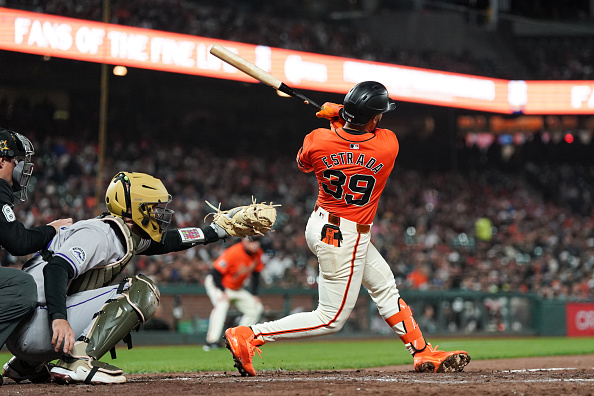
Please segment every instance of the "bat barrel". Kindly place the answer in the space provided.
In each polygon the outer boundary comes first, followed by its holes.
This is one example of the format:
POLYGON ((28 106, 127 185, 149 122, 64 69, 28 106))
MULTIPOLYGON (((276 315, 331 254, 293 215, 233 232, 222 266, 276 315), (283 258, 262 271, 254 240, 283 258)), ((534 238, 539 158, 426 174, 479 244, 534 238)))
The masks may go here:
POLYGON ((301 101, 306 104, 320 110, 321 106, 302 94, 294 90, 266 71, 251 63, 229 50, 215 43, 210 49, 210 53, 218 58, 231 65, 257 80, 301 101))

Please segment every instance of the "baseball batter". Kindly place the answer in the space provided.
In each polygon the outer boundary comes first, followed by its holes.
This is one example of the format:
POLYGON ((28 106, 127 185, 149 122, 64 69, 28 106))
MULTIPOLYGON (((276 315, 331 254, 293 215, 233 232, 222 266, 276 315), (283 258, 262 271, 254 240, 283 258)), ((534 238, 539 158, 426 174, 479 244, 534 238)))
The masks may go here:
POLYGON ((206 351, 218 348, 229 307, 232 303, 242 314, 239 325, 246 326, 257 323, 263 311, 263 305, 258 297, 259 275, 264 267, 262 260, 263 251, 258 238, 246 238, 228 248, 215 260, 212 270, 205 280, 205 288, 213 306, 209 319, 209 326, 206 337, 206 345, 202 348, 206 351), (251 291, 246 290, 243 286, 248 277, 251 277, 251 291))
MULTIPOLYGON (((4 365, 3 375, 19 382, 25 380, 44 381, 51 377, 54 381, 62 383, 121 383, 126 381, 121 369, 98 360, 109 350, 115 358, 115 344, 124 339, 131 348, 130 331, 149 320, 157 309, 160 296, 157 286, 147 277, 140 275, 113 285, 113 281, 123 270, 135 254, 154 255, 187 249, 198 244, 207 244, 228 236, 228 232, 216 223, 200 228, 168 229, 174 212, 167 208, 172 199, 160 180, 144 173, 119 172, 111 181, 106 193, 107 213, 98 218, 76 222, 71 227, 62 227, 44 250, 25 264, 24 270, 33 276, 37 285, 37 309, 29 320, 20 324, 7 341, 8 348, 15 356, 4 365), (47 362, 60 358, 52 367, 47 362)), ((230 217, 242 208, 236 208, 224 213, 230 217)))
POLYGON ((371 230, 379 199, 394 165, 399 149, 398 140, 392 131, 377 127, 384 113, 394 110, 395 104, 389 97, 386 88, 378 82, 366 81, 354 86, 345 97, 343 106, 326 102, 316 116, 330 119, 330 129, 321 128, 313 131, 306 136, 297 156, 297 164, 301 171, 315 174, 319 187, 317 202, 306 226, 305 235, 310 250, 317 256, 319 264, 319 302, 316 311, 294 314, 278 320, 246 327, 242 326, 228 329, 224 334, 238 369, 242 375, 256 375, 252 362, 256 350, 266 342, 314 337, 336 333, 342 328, 354 307, 361 285, 365 286, 383 318, 404 343, 413 358, 416 371, 461 371, 471 359, 465 351, 443 352, 426 342, 412 315, 411 310, 400 296, 390 267, 371 242, 371 230))

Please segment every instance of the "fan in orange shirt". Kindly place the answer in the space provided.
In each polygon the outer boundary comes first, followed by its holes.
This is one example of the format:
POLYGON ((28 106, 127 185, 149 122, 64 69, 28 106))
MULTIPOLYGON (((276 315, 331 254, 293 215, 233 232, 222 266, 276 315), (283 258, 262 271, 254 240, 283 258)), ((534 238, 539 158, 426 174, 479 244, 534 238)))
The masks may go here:
POLYGON ((414 270, 409 273, 406 280, 410 283, 413 289, 419 289, 427 285, 429 281, 428 268, 424 265, 416 265, 414 270))

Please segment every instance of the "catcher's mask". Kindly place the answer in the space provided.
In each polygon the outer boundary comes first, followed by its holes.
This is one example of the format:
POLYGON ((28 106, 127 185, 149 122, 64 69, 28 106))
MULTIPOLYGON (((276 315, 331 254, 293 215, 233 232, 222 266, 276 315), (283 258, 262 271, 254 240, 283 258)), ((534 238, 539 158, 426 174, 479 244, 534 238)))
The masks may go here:
POLYGON ((27 198, 27 187, 33 171, 33 164, 30 160, 34 154, 34 147, 30 140, 24 136, 20 134, 6 129, 0 128, 0 156, 12 158, 14 162, 15 166, 13 170, 12 179, 13 183, 12 188, 14 196, 24 202, 27 198))
POLYGON ((387 89, 381 83, 373 81, 365 81, 356 85, 348 92, 343 101, 344 107, 340 109, 339 114, 344 120, 353 124, 362 126, 371 120, 374 116, 394 110, 397 104, 389 97, 387 89))
POLYGON ((153 241, 162 242, 163 235, 169 227, 174 211, 166 208, 172 199, 162 182, 158 179, 147 174, 135 172, 119 172, 111 181, 107 189, 105 199, 107 208, 112 215, 131 220, 147 234, 153 241))

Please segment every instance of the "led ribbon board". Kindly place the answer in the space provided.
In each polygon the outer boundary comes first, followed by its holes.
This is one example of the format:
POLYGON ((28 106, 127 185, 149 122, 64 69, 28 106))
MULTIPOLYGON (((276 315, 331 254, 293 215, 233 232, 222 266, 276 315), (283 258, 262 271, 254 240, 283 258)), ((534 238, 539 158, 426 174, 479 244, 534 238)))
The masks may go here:
POLYGON ((518 113, 531 114, 594 114, 594 81, 514 81, 459 74, 309 53, 152 30, 55 16, 4 8, 0 8, 0 49, 70 59, 226 79, 251 82, 255 80, 210 54, 209 49, 216 42, 295 88, 326 92, 345 93, 356 83, 366 80, 380 81, 387 87, 393 99, 410 102, 508 114, 518 113))

